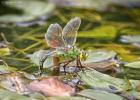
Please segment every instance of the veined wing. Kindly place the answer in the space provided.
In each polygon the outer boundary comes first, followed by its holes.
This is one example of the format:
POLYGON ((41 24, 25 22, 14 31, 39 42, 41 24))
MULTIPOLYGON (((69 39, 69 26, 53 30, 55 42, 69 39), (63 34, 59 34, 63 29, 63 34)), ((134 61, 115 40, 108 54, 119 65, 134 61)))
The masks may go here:
POLYGON ((76 18, 71 19, 66 25, 63 30, 62 34, 64 39, 66 43, 66 45, 70 45, 71 46, 75 44, 77 36, 77 32, 81 23, 81 21, 79 17, 74 17, 76 18))
POLYGON ((62 29, 60 25, 56 23, 57 24, 51 24, 48 29, 46 34, 45 35, 45 39, 48 45, 49 46, 53 48, 58 48, 65 47, 65 45, 62 35, 62 29))

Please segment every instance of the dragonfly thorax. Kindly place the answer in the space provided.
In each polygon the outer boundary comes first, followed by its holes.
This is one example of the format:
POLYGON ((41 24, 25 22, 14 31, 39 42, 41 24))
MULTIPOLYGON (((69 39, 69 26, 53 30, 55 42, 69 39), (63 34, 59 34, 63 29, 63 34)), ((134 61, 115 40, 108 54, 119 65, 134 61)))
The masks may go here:
POLYGON ((58 57, 66 59, 73 59, 73 60, 77 58, 77 54, 78 56, 80 54, 79 50, 75 47, 66 47, 68 48, 57 49, 56 54, 58 57))

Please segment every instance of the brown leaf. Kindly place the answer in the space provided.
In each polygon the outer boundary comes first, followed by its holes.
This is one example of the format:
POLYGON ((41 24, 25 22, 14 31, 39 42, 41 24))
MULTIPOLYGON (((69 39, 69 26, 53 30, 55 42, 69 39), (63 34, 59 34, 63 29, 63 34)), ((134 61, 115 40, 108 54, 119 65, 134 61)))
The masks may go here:
POLYGON ((70 96, 74 94, 75 93, 75 89, 68 85, 64 83, 56 77, 50 77, 46 78, 42 78, 41 80, 37 80, 30 82, 31 83, 26 86, 32 91, 36 92, 40 92, 44 94, 46 96, 70 96))
POLYGON ((8 73, 2 74, 0 76, 0 86, 8 90, 19 93, 20 94, 28 94, 30 92, 26 87, 26 83, 27 85, 30 80, 25 77, 22 72, 10 72, 12 73, 8 73))

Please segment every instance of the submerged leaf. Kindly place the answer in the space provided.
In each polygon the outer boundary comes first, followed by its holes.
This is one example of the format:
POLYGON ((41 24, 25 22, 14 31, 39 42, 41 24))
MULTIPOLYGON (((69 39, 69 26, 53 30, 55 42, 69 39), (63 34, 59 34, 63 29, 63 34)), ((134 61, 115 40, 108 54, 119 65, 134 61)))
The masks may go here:
POLYGON ((26 86, 31 90, 36 92, 40 92, 47 96, 70 96, 75 94, 75 89, 70 86, 66 84, 65 84, 57 78, 55 77, 49 77, 47 78, 43 78, 40 80, 36 80, 32 82, 31 82, 26 86))
POLYGON ((113 100, 111 99, 116 100, 124 100, 122 97, 112 93, 109 93, 105 91, 94 90, 90 89, 85 89, 87 90, 84 90, 78 93, 78 95, 80 95, 86 97, 90 99, 99 100, 113 100))

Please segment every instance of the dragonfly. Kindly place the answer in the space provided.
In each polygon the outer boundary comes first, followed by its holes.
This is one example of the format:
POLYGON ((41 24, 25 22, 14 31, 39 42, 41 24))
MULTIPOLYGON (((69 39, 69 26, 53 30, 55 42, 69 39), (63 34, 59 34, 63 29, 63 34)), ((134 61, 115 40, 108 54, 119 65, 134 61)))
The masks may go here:
POLYGON ((80 68, 82 68, 81 60, 85 60, 87 55, 86 56, 86 52, 83 50, 81 50, 75 46, 76 39, 77 37, 77 33, 81 23, 81 19, 78 17, 74 17, 76 18, 73 18, 67 23, 63 29, 62 28, 58 23, 51 24, 48 28, 47 33, 45 35, 45 39, 49 47, 53 48, 55 50, 50 52, 46 54, 44 54, 44 55, 40 61, 39 72, 37 72, 41 75, 43 71, 43 64, 47 58, 48 56, 52 55, 61 59, 62 58, 66 60, 66 62, 63 67, 64 68, 71 62, 76 60, 76 66, 80 68))

